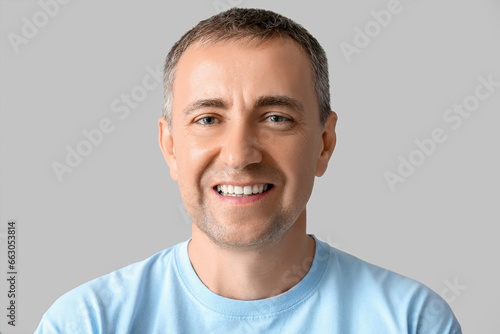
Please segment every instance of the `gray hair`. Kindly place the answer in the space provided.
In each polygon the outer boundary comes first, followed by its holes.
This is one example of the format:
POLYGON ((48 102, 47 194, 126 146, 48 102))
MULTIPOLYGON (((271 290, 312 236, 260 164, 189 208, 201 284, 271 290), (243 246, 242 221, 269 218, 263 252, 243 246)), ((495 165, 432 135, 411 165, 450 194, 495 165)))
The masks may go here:
POLYGON ((205 44, 209 43, 214 44, 220 41, 235 40, 241 40, 247 38, 254 39, 261 43, 276 37, 288 37, 298 42, 310 57, 315 85, 315 89, 319 103, 321 124, 324 124, 331 110, 330 105, 330 99, 328 65, 326 53, 319 43, 304 27, 290 19, 269 10, 241 8, 232 8, 199 22, 196 26, 183 35, 174 45, 167 56, 164 68, 164 101, 163 116, 171 128, 172 120, 173 86, 176 67, 181 56, 188 47, 195 43, 205 44))

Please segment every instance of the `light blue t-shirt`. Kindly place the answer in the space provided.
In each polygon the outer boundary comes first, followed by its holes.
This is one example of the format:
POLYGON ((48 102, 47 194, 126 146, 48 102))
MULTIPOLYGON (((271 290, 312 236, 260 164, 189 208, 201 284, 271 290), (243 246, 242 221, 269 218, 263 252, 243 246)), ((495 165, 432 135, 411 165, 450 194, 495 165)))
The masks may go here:
MULTIPOLYGON (((86 283, 68 292, 58 299, 44 315, 35 333, 143 333, 281 333, 384 334, 418 333, 423 334, 462 334, 461 328, 448 305, 441 297, 425 286, 415 281, 368 263, 334 248, 313 236, 317 244, 313 262, 307 275, 291 289, 277 296, 261 300, 245 301, 226 298, 214 293, 203 284, 196 274, 190 262, 187 249, 189 240, 162 251, 147 259, 86 283)), ((293 269, 282 278, 293 279, 293 269)))

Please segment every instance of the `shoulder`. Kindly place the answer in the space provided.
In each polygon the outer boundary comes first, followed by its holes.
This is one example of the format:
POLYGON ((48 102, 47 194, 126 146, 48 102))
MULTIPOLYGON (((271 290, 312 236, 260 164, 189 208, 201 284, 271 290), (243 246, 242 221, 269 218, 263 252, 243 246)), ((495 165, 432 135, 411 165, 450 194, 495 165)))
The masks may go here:
POLYGON ((176 245, 161 251, 142 261, 130 265, 85 283, 69 291, 57 299, 45 313, 35 333, 51 333, 55 332, 68 333, 91 333, 108 332, 114 330, 110 328, 106 329, 107 324, 111 324, 119 317, 132 317, 136 304, 146 304, 140 291, 146 289, 153 289, 157 286, 163 284, 166 277, 173 274, 174 268, 174 252, 181 244, 176 245))
POLYGON ((328 246, 330 249, 330 257, 331 265, 330 270, 336 271, 342 273, 341 278, 350 281, 359 288, 364 289, 372 289, 375 291, 383 291, 387 293, 396 294, 401 297, 401 294, 412 294, 419 291, 432 291, 417 281, 368 262, 338 249, 328 246))
POLYGON ((461 333, 459 325, 451 309, 444 299, 428 287, 415 280, 375 265, 323 243, 324 247, 328 248, 330 254, 324 289, 334 291, 344 300, 349 300, 350 306, 363 311, 367 315, 373 310, 375 315, 380 316, 400 324, 407 326, 410 333, 461 333))

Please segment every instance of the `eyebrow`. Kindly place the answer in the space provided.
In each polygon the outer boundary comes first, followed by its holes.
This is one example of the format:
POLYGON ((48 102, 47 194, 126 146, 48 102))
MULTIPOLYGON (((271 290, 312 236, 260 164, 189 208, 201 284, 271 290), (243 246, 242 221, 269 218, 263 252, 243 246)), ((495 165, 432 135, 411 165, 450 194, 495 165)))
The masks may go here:
MULTIPOLYGON (((287 96, 283 95, 269 95, 267 96, 262 96, 258 98, 253 107, 253 109, 257 109, 262 107, 271 106, 283 106, 295 110, 296 112, 303 113, 304 109, 302 103, 297 100, 287 96)), ((196 100, 188 105, 184 110, 184 114, 188 115, 193 112, 199 109, 210 108, 224 109, 228 109, 228 107, 222 99, 218 98, 214 98, 212 99, 200 99, 196 100)))
POLYGON ((199 109, 208 108, 212 108, 227 109, 227 107, 223 100, 218 98, 213 98, 215 99, 199 99, 189 104, 184 110, 184 114, 188 115, 193 112, 199 109))
POLYGON ((275 96, 263 96, 259 97, 254 106, 254 109, 267 106, 283 106, 295 110, 295 111, 303 114, 304 110, 302 103, 297 100, 287 96, 283 95, 277 95, 275 96))

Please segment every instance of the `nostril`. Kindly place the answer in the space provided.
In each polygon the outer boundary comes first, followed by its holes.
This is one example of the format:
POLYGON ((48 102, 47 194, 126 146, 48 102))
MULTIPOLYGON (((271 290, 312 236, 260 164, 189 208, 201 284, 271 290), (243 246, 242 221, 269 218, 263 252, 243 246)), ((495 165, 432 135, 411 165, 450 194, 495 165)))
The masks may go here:
POLYGON ((249 165, 263 162, 262 161, 262 153, 260 149, 252 144, 252 140, 235 140, 234 142, 230 142, 222 148, 220 156, 221 161, 227 165, 234 169, 243 169, 249 165))

